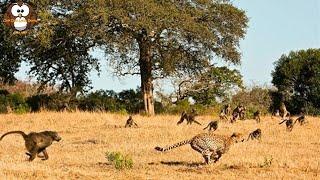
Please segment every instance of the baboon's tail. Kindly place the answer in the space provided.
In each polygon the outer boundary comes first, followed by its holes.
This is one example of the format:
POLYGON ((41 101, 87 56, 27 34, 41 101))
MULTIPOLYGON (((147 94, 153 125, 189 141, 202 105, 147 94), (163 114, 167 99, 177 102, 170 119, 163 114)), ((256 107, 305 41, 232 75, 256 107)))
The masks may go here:
POLYGON ((11 131, 9 132, 8 132, 4 134, 0 137, 0 142, 6 135, 13 134, 19 134, 23 136, 23 138, 26 138, 28 136, 22 131, 11 131))
POLYGON ((195 120, 193 120, 196 124, 201 125, 202 125, 202 124, 195 120))
POLYGON ((250 133, 248 136, 247 141, 249 141, 250 137, 251 139, 252 134, 250 133))
POLYGON ((205 129, 209 128, 210 124, 209 124, 202 130, 207 130, 205 129))
POLYGON ((172 145, 164 148, 160 147, 155 147, 155 150, 163 152, 165 152, 173 149, 187 144, 190 144, 191 140, 186 140, 182 141, 178 143, 172 145))
POLYGON ((283 119, 283 121, 278 124, 280 124, 284 123, 286 120, 287 119, 283 119))

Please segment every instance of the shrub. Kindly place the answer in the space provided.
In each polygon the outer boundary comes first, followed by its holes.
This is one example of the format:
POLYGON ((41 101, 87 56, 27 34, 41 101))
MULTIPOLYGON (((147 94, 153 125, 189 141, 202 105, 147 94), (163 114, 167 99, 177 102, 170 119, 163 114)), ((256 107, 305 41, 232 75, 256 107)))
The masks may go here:
POLYGON ((123 155, 119 152, 107 152, 106 155, 107 160, 112 164, 114 165, 116 169, 131 169, 133 166, 133 162, 132 158, 127 155, 123 155))

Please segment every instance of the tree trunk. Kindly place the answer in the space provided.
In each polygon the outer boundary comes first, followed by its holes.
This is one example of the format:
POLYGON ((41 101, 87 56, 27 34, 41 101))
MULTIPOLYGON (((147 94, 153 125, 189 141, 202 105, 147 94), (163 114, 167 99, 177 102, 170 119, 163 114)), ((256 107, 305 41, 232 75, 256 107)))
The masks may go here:
POLYGON ((145 112, 149 115, 153 115, 155 114, 154 109, 153 89, 152 67, 151 47, 150 42, 149 44, 147 40, 141 40, 139 41, 140 53, 139 64, 140 68, 141 84, 141 90, 143 95, 144 105, 145 112))

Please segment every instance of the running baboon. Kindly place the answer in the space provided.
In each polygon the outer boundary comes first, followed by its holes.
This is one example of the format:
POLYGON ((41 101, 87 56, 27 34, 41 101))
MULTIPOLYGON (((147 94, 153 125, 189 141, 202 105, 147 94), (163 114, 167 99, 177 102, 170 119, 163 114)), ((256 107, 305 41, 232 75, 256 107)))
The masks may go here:
POLYGON ((221 156, 229 150, 230 146, 234 144, 234 143, 243 142, 244 140, 243 136, 242 135, 238 133, 234 133, 230 136, 226 136, 222 135, 214 134, 211 132, 207 133, 199 134, 192 138, 175 144, 164 148, 160 147, 155 147, 155 150, 163 152, 165 152, 178 147, 188 144, 190 144, 192 148, 193 149, 198 152, 201 153, 204 159, 206 164, 210 164, 212 159, 214 162, 218 161, 221 156))
POLYGON ((260 119, 261 121, 260 116, 260 111, 258 110, 255 112, 254 112, 253 116, 254 114, 254 118, 258 124, 259 122, 260 124, 260 119))
POLYGON ((180 120, 177 123, 177 125, 181 124, 185 119, 187 121, 187 125, 191 125, 193 122, 199 125, 201 125, 201 123, 199 123, 199 122, 195 120, 195 117, 198 115, 194 109, 191 110, 193 111, 189 114, 185 112, 187 111, 184 111, 182 112, 180 120))
POLYGON ((218 127, 218 121, 212 121, 207 125, 208 126, 203 129, 204 130, 208 128, 209 132, 210 131, 213 129, 214 132, 218 127))
POLYGON ((249 134, 247 141, 251 138, 251 140, 257 139, 257 140, 261 141, 261 129, 259 128, 249 134))
POLYGON ((290 116, 290 112, 288 111, 287 110, 285 105, 283 101, 282 103, 281 101, 279 109, 279 113, 283 120, 284 119, 287 117, 290 116))
POLYGON ((125 128, 130 127, 132 127, 134 125, 136 127, 138 127, 137 123, 135 122, 134 121, 132 117, 133 116, 129 116, 129 119, 126 121, 125 128))
POLYGON ((294 124, 292 119, 290 117, 289 119, 285 119, 281 122, 278 124, 281 124, 285 122, 286 122, 286 125, 287 131, 290 131, 288 132, 292 131, 294 124))
POLYGON ((305 119, 305 115, 302 115, 296 119, 294 123, 294 124, 298 121, 300 125, 302 125, 306 123, 305 119))
POLYGON ((43 157, 38 154, 42 152, 44 156, 42 160, 47 160, 49 157, 46 148, 50 146, 53 142, 54 141, 60 141, 61 139, 57 132, 53 131, 45 131, 37 133, 36 132, 32 132, 28 134, 28 135, 21 131, 12 131, 6 133, 0 137, 0 142, 6 135, 13 134, 21 134, 25 141, 25 146, 28 152, 26 153, 29 157, 29 161, 33 161, 34 160, 36 156, 41 157, 43 157))

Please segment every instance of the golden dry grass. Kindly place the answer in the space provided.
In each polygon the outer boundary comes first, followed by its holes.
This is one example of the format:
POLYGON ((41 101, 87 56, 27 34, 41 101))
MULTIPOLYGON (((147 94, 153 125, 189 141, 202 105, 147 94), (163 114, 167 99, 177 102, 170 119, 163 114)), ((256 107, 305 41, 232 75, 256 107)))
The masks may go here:
MULTIPOLYGON (((320 167, 320 123, 319 118, 308 117, 309 123, 304 126, 296 125, 291 133, 285 131, 285 125, 278 125, 279 119, 272 119, 268 117, 262 118, 262 123, 257 124, 252 120, 238 122, 234 124, 220 123, 216 134, 230 134, 235 131, 247 134, 259 127, 263 132, 262 142, 250 141, 234 145, 216 164, 208 165, 202 165, 203 159, 201 155, 191 149, 189 145, 184 146, 165 153, 155 152, 154 147, 158 145, 163 146, 172 144, 190 138, 203 131, 203 126, 194 125, 190 126, 184 124, 177 126, 178 116, 163 116, 150 117, 134 116, 134 120, 142 127, 129 129, 119 127, 124 126, 127 116, 101 113, 58 113, 45 112, 36 114, 14 115, 0 115, 0 134, 14 130, 22 130, 26 132, 34 131, 57 130, 64 139, 48 148, 49 160, 43 161, 38 158, 31 162, 26 161, 25 150, 22 137, 18 135, 11 135, 4 138, 0 143, 0 177, 7 179, 262 179, 319 179, 320 167), (105 152, 119 151, 132 157, 134 162, 134 167, 130 170, 117 170, 106 161, 105 152)), ((197 117, 201 123, 206 124, 214 118, 204 117, 197 117)))

